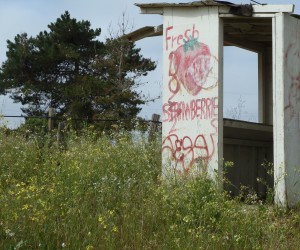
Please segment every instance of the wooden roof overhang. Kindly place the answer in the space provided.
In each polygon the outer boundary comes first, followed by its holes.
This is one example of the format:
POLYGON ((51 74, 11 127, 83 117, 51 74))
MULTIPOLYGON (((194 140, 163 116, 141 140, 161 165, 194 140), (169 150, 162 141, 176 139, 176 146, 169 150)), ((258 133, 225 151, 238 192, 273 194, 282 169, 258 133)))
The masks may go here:
MULTIPOLYGON (((294 5, 290 4, 284 5, 237 5, 229 2, 221 1, 205 0, 207 1, 198 1, 187 3, 157 3, 135 4, 140 10, 141 14, 158 14, 163 15, 165 8, 188 8, 219 7, 219 16, 222 18, 224 26, 224 46, 235 46, 256 52, 262 52, 267 47, 271 47, 272 41, 272 18, 277 12, 293 13, 294 9, 294 5), (240 12, 240 9, 246 7, 246 11, 240 12), (251 13, 249 13, 248 9, 251 9, 251 13)), ((148 37, 163 35, 163 25, 159 26, 148 26, 137 30, 124 36, 126 38, 133 41, 136 41, 148 37)))

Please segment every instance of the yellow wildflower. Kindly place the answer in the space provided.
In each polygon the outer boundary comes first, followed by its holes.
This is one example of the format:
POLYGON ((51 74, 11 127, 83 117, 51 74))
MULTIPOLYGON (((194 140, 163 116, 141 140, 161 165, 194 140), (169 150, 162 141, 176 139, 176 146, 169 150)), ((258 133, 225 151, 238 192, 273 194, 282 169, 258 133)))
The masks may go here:
POLYGON ((28 203, 27 205, 26 203, 24 206, 23 204, 22 210, 27 210, 29 207, 28 203))

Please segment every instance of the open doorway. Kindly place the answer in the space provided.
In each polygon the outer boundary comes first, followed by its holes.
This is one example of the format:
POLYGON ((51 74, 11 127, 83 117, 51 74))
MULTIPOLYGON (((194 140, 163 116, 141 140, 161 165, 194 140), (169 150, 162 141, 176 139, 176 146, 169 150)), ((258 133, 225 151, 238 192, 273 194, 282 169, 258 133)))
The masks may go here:
POLYGON ((223 73, 224 77, 223 86, 224 106, 223 148, 224 166, 232 165, 234 166, 225 169, 225 176, 229 181, 230 184, 224 187, 235 196, 240 194, 245 186, 249 192, 255 193, 261 198, 266 198, 269 187, 273 187, 273 176, 272 171, 273 163, 273 138, 272 115, 272 21, 268 18, 260 19, 245 18, 242 19, 224 18, 224 69, 223 73))
POLYGON ((258 57, 257 53, 253 52, 233 46, 226 46, 224 49, 224 72, 223 77, 224 87, 223 91, 224 95, 223 113, 225 118, 253 122, 258 122, 258 57))

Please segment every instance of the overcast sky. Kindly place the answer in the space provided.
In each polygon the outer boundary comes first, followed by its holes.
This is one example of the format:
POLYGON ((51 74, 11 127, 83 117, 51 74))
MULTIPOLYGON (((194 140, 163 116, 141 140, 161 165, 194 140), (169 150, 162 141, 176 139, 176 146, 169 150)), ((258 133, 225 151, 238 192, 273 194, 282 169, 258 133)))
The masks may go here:
MULTIPOLYGON (((158 25, 162 23, 162 17, 158 15, 145 15, 139 14, 139 8, 134 5, 134 3, 153 3, 166 2, 170 3, 189 2, 191 1, 147 0, 112 0, 108 1, 104 0, 0 0, 0 63, 6 60, 6 40, 13 40, 17 34, 25 32, 32 36, 36 36, 40 31, 47 30, 47 25, 55 20, 68 9, 70 15, 78 20, 89 20, 93 28, 102 28, 102 33, 99 39, 103 41, 107 36, 109 26, 116 28, 124 11, 129 22, 136 29, 148 25, 158 25)), ((224 52, 224 62, 225 67, 224 72, 224 78, 225 112, 236 106, 240 98, 245 104, 244 115, 244 119, 255 120, 257 116, 257 86, 252 86, 251 81, 257 82, 257 77, 255 72, 249 71, 249 68, 256 70, 257 64, 257 56, 253 53, 248 52, 237 49, 228 49, 226 48, 224 52), (239 78, 237 74, 243 75, 243 79, 247 79, 240 88, 232 91, 234 83, 233 79, 239 78), (237 65, 229 64, 233 58, 238 61, 239 69, 238 73, 234 70, 237 65)), ((162 75, 162 67, 161 63, 162 53, 162 40, 160 36, 155 38, 148 38, 136 43, 142 49, 141 53, 146 57, 150 57, 159 63, 157 69, 153 72, 145 79, 148 83, 141 89, 145 95, 149 95, 155 97, 161 95, 162 75)), ((21 114, 20 107, 18 104, 12 104, 8 97, 0 97, 0 113, 7 115, 17 115, 21 114)), ((157 113, 161 114, 161 101, 160 99, 155 103, 145 106, 140 115, 149 119, 153 113, 157 113)), ((295 13, 299 13, 299 8, 300 4, 299 0, 268 0, 259 2, 273 4, 296 4, 295 13)), ((236 3, 250 3, 250 0, 245 1, 230 1, 236 3)), ((18 124, 19 119, 11 121, 13 126, 18 124)))

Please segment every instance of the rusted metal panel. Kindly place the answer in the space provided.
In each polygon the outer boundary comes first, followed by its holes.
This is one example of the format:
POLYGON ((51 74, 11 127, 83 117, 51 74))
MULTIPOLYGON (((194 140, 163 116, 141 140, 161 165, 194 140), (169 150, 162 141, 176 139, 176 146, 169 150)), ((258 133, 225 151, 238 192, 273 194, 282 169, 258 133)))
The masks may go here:
POLYGON ((188 11, 183 8, 172 9, 167 7, 164 11, 163 58, 164 69, 163 74, 163 143, 162 148, 164 172, 173 171, 182 173, 190 171, 207 170, 208 174, 215 180, 217 173, 221 174, 222 142, 223 138, 222 133, 223 126, 222 111, 222 57, 223 45, 222 36, 223 32, 218 13, 218 7, 211 7, 207 8, 195 8, 188 11))

